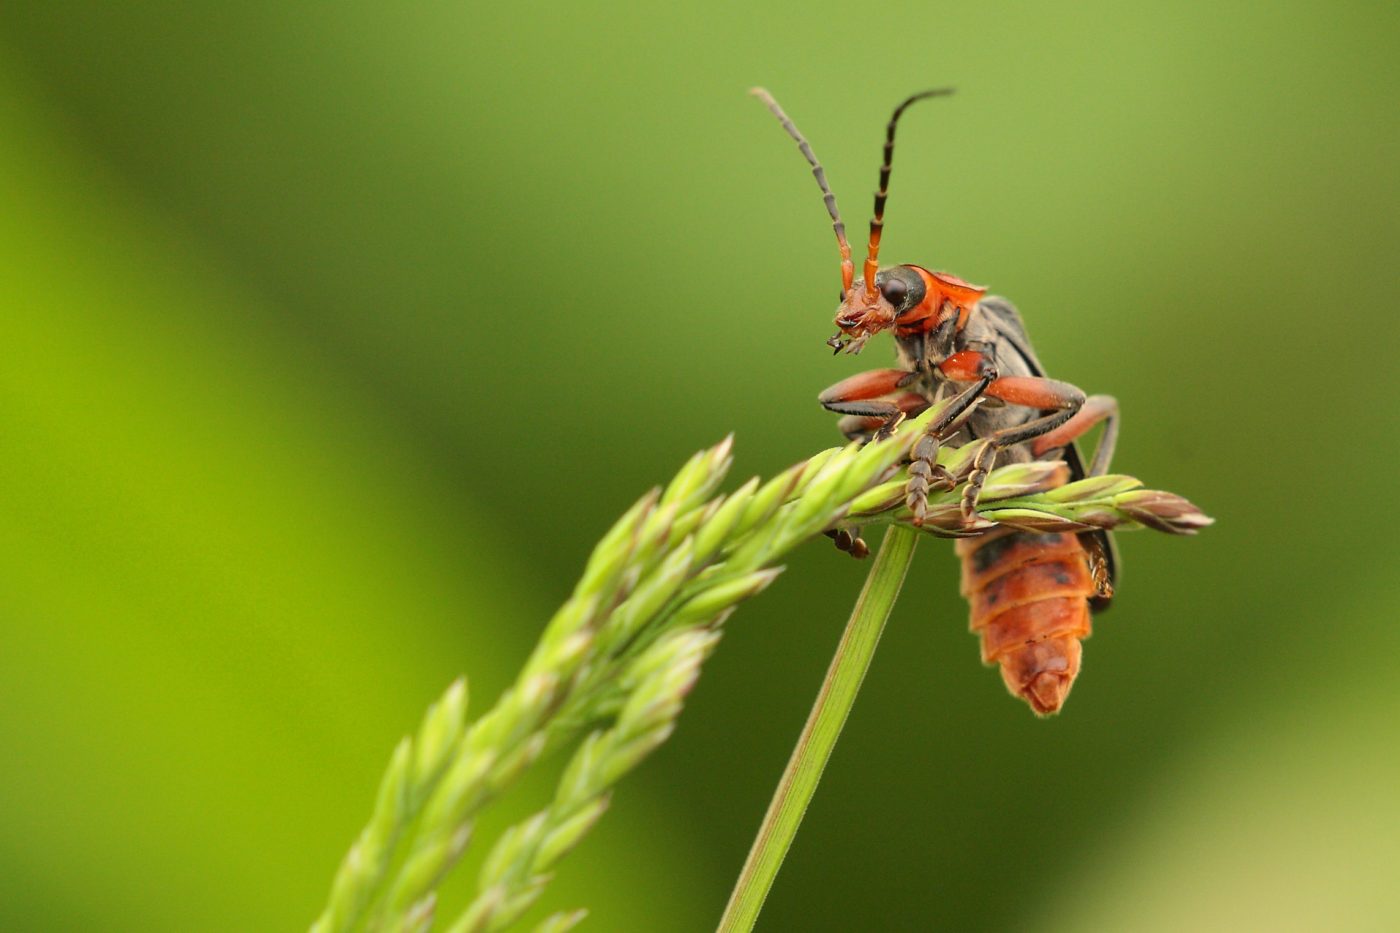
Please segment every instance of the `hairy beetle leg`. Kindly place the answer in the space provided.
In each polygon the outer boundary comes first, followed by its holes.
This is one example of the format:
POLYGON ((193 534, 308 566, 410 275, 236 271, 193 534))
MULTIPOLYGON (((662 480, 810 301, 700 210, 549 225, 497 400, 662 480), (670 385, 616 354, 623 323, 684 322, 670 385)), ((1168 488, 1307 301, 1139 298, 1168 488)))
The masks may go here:
POLYGON ((909 472, 910 477, 906 487, 906 505, 911 512, 915 526, 921 526, 927 511, 927 497, 931 490, 945 491, 954 488, 956 480, 946 469, 937 463, 941 440, 951 433, 971 411, 975 404, 995 378, 994 373, 988 371, 975 383, 952 398, 941 414, 926 427, 923 436, 914 444, 909 472))
MULTIPOLYGON (((1008 403, 1051 412, 1023 424, 997 431, 988 436, 986 446, 976 454, 959 506, 966 525, 973 523, 976 517, 975 508, 987 476, 994 465, 997 452, 1001 449, 1048 435, 1070 422, 1088 401, 1083 391, 1070 384, 1044 377, 1014 376, 996 379, 987 388, 985 394, 1008 403)), ((1090 422, 1080 427, 1080 434, 1089 427, 1090 422)))
POLYGON ((823 533, 832 539, 837 550, 850 554, 854 559, 863 559, 869 555, 869 548, 859 534, 859 530, 830 529, 823 533))
MULTIPOLYGON (((927 408, 927 401, 917 393, 899 391, 917 378, 918 373, 897 369, 884 369, 859 373, 833 385, 821 393, 818 398, 819 403, 828 410, 844 415, 870 420, 857 423, 862 429, 857 433, 864 434, 866 426, 876 424, 874 436, 878 439, 888 437, 906 416, 927 408)), ((847 437, 857 436, 847 430, 847 437)))
POLYGON ((1115 448, 1118 434, 1119 412, 1117 400, 1109 395, 1095 395, 1089 397, 1073 416, 1062 425, 1035 439, 1031 448, 1034 456, 1040 457, 1050 451, 1064 447, 1080 437, 1100 421, 1104 422, 1104 429, 1086 474, 1092 477, 1106 474, 1115 448))

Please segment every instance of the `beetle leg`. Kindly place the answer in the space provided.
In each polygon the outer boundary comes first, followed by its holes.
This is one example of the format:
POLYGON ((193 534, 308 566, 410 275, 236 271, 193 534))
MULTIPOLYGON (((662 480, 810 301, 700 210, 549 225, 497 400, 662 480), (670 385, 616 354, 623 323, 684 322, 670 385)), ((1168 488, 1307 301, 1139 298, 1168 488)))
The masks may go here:
POLYGON ((869 552, 868 546, 860 536, 858 527, 849 530, 841 529, 829 529, 824 534, 833 539, 836 548, 859 560, 868 556, 869 552))
POLYGON ((930 422, 912 450, 912 461, 909 468, 910 478, 906 486, 906 504, 913 516, 913 523, 917 526, 922 524, 927 510, 927 496, 930 489, 945 490, 952 489, 957 483, 947 470, 936 462, 940 447, 940 442, 970 411, 994 379, 994 373, 989 371, 975 383, 952 398, 939 416, 930 422))
MULTIPOLYGON (((1096 395, 1088 398, 1082 407, 1065 424, 1035 439, 1031 447, 1032 454, 1038 457, 1067 445, 1088 431, 1094 425, 1103 420, 1104 426, 1086 475, 1098 477, 1107 473, 1117 440, 1119 420, 1117 399, 1106 395, 1096 395)), ((1109 534, 1101 531, 1082 534, 1080 539, 1086 549, 1092 578, 1096 588, 1095 596, 1091 598, 1091 606, 1096 612, 1106 608, 1114 592, 1114 578, 1117 559, 1109 534)))
POLYGON ((992 438, 987 438, 974 456, 960 502, 960 509, 964 524, 972 524, 976 517, 975 507, 982 488, 995 460, 997 447, 992 438))
MULTIPOLYGON (((870 416, 848 415, 838 420, 838 428, 848 440, 871 441, 879 434, 889 419, 881 416, 870 416)), ((929 403, 923 396, 910 392, 902 392, 887 400, 902 410, 903 417, 910 417, 921 413, 929 407, 929 403)), ((895 425, 901 422, 902 417, 895 425)))
MULTIPOLYGON (((828 410, 845 415, 879 420, 876 436, 887 436, 904 418, 914 403, 902 397, 898 399, 883 398, 902 388, 917 378, 918 373, 897 369, 883 369, 856 374, 824 390, 818 397, 819 403, 828 410)), ((923 399, 912 393, 904 393, 922 403, 923 399)))
POLYGON ((956 382, 976 382, 989 374, 993 379, 997 379, 997 367, 993 345, 984 341, 969 342, 967 347, 949 356, 936 366, 946 379, 956 382))
POLYGON ((1110 395, 1095 395, 1089 397, 1078 411, 1061 426, 1035 439, 1031 447, 1032 454, 1039 457, 1052 450, 1063 447, 1080 437, 1096 424, 1103 420, 1104 428, 1087 471, 1087 476, 1099 476, 1106 473, 1116 445, 1119 421, 1118 401, 1110 395))
MULTIPOLYGON (((838 425, 846 437, 853 440, 887 437, 907 415, 920 412, 928 406, 927 400, 917 393, 898 391, 918 377, 918 373, 897 369, 867 371, 850 377, 830 387, 819 395, 819 401, 826 409, 845 415, 838 425)), ((833 530, 826 533, 834 540, 837 548, 860 560, 869 554, 869 549, 857 530, 833 530)))
POLYGON ((1070 384, 1042 377, 1014 376, 997 379, 986 388, 986 395, 1013 404, 1051 412, 1023 424, 1002 429, 987 436, 987 444, 975 455, 961 501, 961 511, 965 522, 970 523, 975 519, 975 507, 983 485, 999 450, 1046 435, 1067 424, 1085 405, 1086 397, 1082 390, 1070 384))

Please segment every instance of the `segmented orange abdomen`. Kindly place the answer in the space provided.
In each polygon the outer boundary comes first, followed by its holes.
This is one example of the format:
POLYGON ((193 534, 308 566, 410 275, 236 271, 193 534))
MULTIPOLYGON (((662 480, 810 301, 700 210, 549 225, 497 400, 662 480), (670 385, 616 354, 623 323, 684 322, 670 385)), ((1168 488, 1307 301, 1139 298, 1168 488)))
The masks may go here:
POLYGON ((1096 591, 1085 549, 1075 534, 1016 531, 1002 531, 958 540, 955 547, 962 560, 961 592, 971 603, 970 629, 980 635, 983 663, 998 663, 1009 692, 1026 700, 1039 716, 1059 711, 1080 668, 1081 640, 1091 634, 1089 599, 1096 591))

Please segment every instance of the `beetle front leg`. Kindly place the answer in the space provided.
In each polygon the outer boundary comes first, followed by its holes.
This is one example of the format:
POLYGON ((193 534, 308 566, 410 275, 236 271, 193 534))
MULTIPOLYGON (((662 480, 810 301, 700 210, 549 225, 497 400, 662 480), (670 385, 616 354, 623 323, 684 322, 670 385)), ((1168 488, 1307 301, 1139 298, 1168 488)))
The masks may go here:
POLYGON ((1042 377, 1001 377, 987 387, 985 394, 1009 403, 1051 412, 1023 424, 995 431, 986 438, 987 443, 975 456, 960 505, 964 521, 970 523, 974 520, 977 501, 987 476, 994 465, 997 452, 1007 447, 1052 434, 1057 429, 1067 425, 1085 405, 1086 397, 1082 390, 1070 384, 1042 377))
MULTIPOLYGON (((908 414, 920 412, 927 407, 927 401, 917 393, 900 391, 917 377, 918 373, 895 369, 861 372, 828 388, 819 395, 819 403, 828 410, 845 415, 838 425, 847 438, 854 440, 873 437, 887 437, 908 414)), ((869 549, 857 531, 833 530, 827 532, 838 549, 860 560, 869 554, 869 549)))
MULTIPOLYGON (((838 420, 837 427, 847 439, 865 442, 888 435, 880 433, 888 420, 883 416, 869 416, 847 415, 838 420)), ((889 400, 903 412, 904 419, 920 414, 928 408, 929 404, 923 396, 910 392, 903 392, 889 400)), ((895 424, 901 423, 902 419, 895 424)))
MULTIPOLYGON (((825 409, 841 414, 868 420, 859 423, 866 426, 878 419, 876 438, 888 436, 913 408, 924 401, 913 393, 905 393, 895 399, 885 398, 918 378, 917 373, 899 369, 883 369, 856 374, 828 388, 819 395, 818 400, 825 409)), ((843 421, 843 431, 851 423, 843 421)))

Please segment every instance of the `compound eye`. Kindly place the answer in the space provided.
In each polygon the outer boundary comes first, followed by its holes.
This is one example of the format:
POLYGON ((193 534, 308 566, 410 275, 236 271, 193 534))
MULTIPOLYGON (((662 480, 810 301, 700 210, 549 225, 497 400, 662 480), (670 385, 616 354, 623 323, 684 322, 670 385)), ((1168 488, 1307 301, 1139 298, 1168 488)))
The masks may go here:
POLYGON ((892 305, 898 308, 908 295, 908 285, 900 279, 893 278, 881 285, 881 291, 886 300, 892 305))

